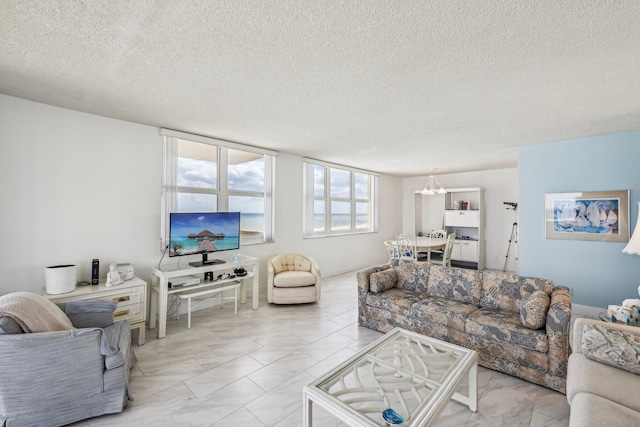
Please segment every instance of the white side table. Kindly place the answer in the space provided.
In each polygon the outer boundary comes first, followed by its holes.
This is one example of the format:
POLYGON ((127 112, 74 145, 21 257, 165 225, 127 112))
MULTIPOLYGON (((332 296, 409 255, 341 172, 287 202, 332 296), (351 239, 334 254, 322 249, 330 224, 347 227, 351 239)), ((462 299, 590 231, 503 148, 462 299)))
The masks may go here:
POLYGON ((125 281, 122 284, 110 287, 105 287, 105 280, 101 280, 98 285, 77 286, 73 292, 53 295, 47 294, 45 289, 43 289, 43 295, 50 300, 56 303, 64 303, 73 301, 88 300, 111 300, 117 302, 117 307, 113 314, 114 321, 124 320, 128 321, 132 330, 138 329, 138 346, 144 345, 145 339, 147 292, 147 282, 135 276, 133 279, 125 281))

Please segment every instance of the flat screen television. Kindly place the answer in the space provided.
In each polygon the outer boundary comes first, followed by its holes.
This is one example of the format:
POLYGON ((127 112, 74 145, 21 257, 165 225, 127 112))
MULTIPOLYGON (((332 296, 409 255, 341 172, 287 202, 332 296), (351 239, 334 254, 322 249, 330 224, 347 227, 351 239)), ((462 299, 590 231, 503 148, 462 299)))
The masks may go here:
POLYGON ((184 256, 198 254, 202 254, 202 260, 197 262, 190 262, 189 265, 198 267, 204 265, 225 263, 219 259, 208 259, 208 254, 212 253, 240 249, 240 212, 203 212, 201 213, 170 213, 170 229, 169 252, 170 257, 184 256))

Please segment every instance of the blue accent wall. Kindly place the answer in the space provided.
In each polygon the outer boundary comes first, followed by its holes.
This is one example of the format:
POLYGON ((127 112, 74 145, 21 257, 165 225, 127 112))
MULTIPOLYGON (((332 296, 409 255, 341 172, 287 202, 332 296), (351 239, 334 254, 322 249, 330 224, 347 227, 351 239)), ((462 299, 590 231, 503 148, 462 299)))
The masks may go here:
POLYGON ((637 289, 640 284, 640 256, 625 254, 621 252, 627 243, 591 241, 545 239, 545 193, 589 191, 630 190, 630 232, 634 233, 638 212, 638 202, 640 198, 640 131, 628 132, 520 147, 518 151, 518 207, 520 231, 518 253, 520 275, 550 278, 557 284, 572 288, 572 303, 605 308, 610 304, 620 304, 625 298, 639 298, 637 289))

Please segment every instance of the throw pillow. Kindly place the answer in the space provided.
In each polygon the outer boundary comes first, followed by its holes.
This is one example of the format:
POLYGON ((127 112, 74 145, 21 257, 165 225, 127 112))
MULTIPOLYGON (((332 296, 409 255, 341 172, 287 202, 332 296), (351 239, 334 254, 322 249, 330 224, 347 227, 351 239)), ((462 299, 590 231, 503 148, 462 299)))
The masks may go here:
POLYGON ((638 357, 640 354, 640 337, 636 334, 608 326, 605 322, 599 323, 586 324, 583 329, 582 342, 582 353, 589 359, 631 372, 635 374, 640 374, 640 361, 638 357))
POLYGON ((79 328, 86 328, 95 327, 104 328, 113 324, 113 313, 117 307, 117 302, 109 300, 83 300, 79 301, 74 301, 58 305, 70 319, 74 327, 79 328))
POLYGON ((530 329, 541 329, 545 324, 550 303, 550 299, 546 292, 542 290, 537 290, 521 301, 520 308, 520 318, 523 325, 524 326, 530 329))
POLYGON ((18 323, 12 318, 8 316, 0 316, 0 334, 15 334, 24 333, 24 332, 18 323))
POLYGON ((370 291, 376 293, 385 291, 394 287, 397 281, 397 272, 393 269, 388 269, 375 273, 371 274, 370 279, 370 291))

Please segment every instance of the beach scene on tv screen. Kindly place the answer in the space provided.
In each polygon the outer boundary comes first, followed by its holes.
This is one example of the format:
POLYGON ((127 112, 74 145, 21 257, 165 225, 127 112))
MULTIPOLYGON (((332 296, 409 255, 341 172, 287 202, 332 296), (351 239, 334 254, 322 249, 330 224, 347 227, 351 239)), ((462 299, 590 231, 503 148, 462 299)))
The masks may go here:
POLYGON ((182 213, 178 215, 172 215, 170 227, 170 256, 188 255, 205 252, 212 252, 239 249, 239 226, 237 213, 227 213, 205 214, 200 213, 186 214, 182 213))

